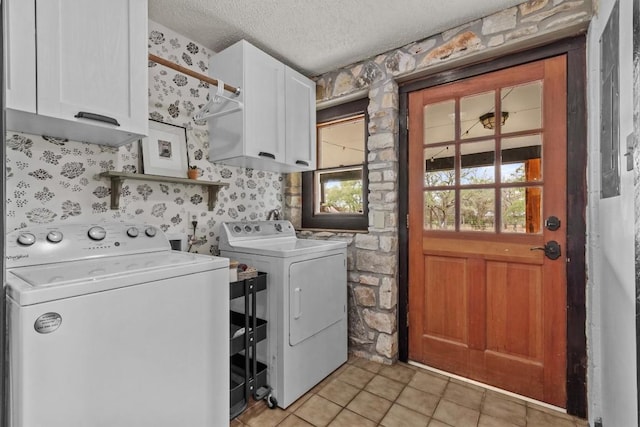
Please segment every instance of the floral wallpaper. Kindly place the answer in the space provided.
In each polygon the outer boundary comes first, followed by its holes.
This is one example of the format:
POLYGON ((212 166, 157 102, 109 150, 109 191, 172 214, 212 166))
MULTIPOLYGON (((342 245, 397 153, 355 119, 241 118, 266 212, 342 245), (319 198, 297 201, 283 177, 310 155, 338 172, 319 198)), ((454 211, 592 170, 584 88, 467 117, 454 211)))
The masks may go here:
MULTIPOLYGON (((11 230, 37 224, 64 222, 136 221, 156 225, 165 232, 193 234, 191 222, 194 218, 198 222, 196 237, 204 241, 191 249, 200 253, 214 253, 217 249, 217 231, 222 221, 266 219, 267 212, 275 208, 282 209, 284 185, 282 174, 210 163, 207 159, 209 143, 208 125, 206 121, 194 121, 192 117, 209 99, 209 85, 149 61, 149 118, 184 127, 187 131, 187 141, 189 164, 197 166, 200 180, 229 182, 229 187, 221 189, 213 212, 207 211, 207 189, 201 186, 127 180, 123 184, 119 210, 110 210, 110 180, 99 176, 101 172, 112 170, 140 173, 142 163, 138 142, 117 148, 30 134, 8 132, 6 136, 7 158, 7 229, 11 230)), ((201 73, 207 74, 210 51, 167 28, 149 20, 149 52, 170 60, 201 73)))

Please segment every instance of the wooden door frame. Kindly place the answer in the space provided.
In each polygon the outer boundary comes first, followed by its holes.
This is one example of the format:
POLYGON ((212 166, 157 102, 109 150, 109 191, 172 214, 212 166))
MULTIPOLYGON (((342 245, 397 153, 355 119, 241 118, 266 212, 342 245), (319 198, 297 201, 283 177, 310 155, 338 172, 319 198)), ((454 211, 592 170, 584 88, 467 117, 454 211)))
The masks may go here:
MULTIPOLYGON (((455 69, 445 71, 420 79, 400 84, 399 91, 399 165, 408 165, 408 94, 415 91, 563 54, 567 56, 567 160, 567 205, 567 258, 571 260, 567 264, 567 373, 566 377, 567 413, 587 418, 587 360, 586 337, 586 221, 587 186, 586 182, 587 148, 586 65, 586 39, 583 34, 543 46, 455 69)), ((408 230, 407 225, 408 203, 408 168, 402 166, 399 170, 399 274, 398 313, 399 359, 406 362, 408 358, 408 335, 407 318, 408 296, 408 230)))

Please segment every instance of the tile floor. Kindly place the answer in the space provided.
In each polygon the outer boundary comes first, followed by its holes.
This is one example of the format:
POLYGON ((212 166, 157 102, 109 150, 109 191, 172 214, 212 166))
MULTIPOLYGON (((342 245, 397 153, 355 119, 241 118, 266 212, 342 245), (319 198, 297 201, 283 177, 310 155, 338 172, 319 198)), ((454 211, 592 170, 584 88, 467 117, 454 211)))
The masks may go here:
POLYGON ((432 427, 509 427, 513 426, 528 427, 586 427, 588 422, 519 399, 402 363, 391 366, 382 365, 359 358, 350 357, 349 361, 285 410, 279 409, 268 409, 264 401, 256 402, 240 416, 230 422, 230 427, 302 427, 306 426, 355 427, 381 426, 390 427, 411 427, 415 426, 432 427))

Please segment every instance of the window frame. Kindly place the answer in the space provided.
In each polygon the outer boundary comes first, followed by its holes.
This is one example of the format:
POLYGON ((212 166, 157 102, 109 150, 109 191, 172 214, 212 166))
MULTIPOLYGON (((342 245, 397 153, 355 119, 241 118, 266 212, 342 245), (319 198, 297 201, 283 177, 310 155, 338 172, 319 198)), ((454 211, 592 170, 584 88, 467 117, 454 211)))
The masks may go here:
MULTIPOLYGON (((368 150, 367 143, 369 135, 368 130, 369 118, 367 109, 370 100, 365 98, 317 111, 316 120, 317 125, 364 114, 364 151, 364 161, 362 165, 363 185, 363 212, 359 214, 332 214, 328 213, 316 214, 314 208, 316 172, 325 170, 329 171, 336 168, 319 169, 302 173, 302 228, 332 229, 343 230, 368 230, 368 224, 368 150)), ((320 141, 318 141, 317 149, 319 158, 320 141)))

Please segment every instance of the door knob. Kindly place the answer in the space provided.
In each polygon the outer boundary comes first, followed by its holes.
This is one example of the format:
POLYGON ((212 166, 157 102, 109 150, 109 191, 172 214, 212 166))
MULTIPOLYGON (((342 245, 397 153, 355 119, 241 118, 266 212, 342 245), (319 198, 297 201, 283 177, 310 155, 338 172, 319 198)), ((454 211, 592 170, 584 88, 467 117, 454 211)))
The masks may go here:
POLYGON ((559 258, 561 255, 561 247, 557 241, 552 240, 548 242, 543 246, 539 247, 531 247, 530 250, 542 250, 547 258, 554 260, 559 258))

